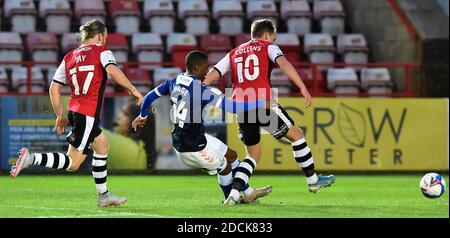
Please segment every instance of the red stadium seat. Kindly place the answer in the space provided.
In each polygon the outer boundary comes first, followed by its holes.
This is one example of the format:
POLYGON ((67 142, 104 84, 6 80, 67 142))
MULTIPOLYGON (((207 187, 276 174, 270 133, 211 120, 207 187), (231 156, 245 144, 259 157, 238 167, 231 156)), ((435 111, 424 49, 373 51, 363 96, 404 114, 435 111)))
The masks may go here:
POLYGON ((37 14, 36 7, 33 0, 5 0, 4 5, 5 17, 11 19, 12 29, 13 32, 24 33, 32 32, 36 31, 36 16, 37 14))
POLYGON ((128 61, 128 52, 129 48, 128 45, 128 41, 125 35, 120 33, 109 33, 107 39, 107 45, 108 49, 112 51, 117 62, 120 64, 128 61))
POLYGON ((116 27, 116 32, 122 33, 126 35, 131 35, 134 33, 139 32, 140 13, 138 3, 136 0, 109 0, 109 14, 114 20, 116 27))
MULTIPOLYGON (((368 61, 368 53, 369 49, 365 38, 363 34, 340 34, 337 39, 337 52, 342 56, 345 63, 357 63, 366 64, 368 61)), ((357 67, 358 70, 361 67, 357 67)))
POLYGON ((76 34, 77 33, 64 33, 62 36, 61 43, 63 55, 69 52, 71 50, 77 48, 80 44, 78 37, 76 34))
POLYGON ((394 85, 391 79, 391 76, 387 68, 366 68, 361 70, 361 88, 370 94, 383 93, 392 93, 394 85))
POLYGON ((276 68, 272 70, 270 77, 270 82, 272 86, 273 89, 277 89, 278 90, 277 92, 279 95, 286 94, 290 93, 293 86, 290 80, 289 79, 283 72, 280 68, 276 68))
MULTIPOLYGON (((58 43, 57 39, 54 33, 38 32, 34 32, 32 33, 28 33, 26 40, 28 51, 33 61, 54 61, 54 62, 58 61, 58 54, 59 50, 58 43)), ((41 65, 35 65, 40 68, 47 68, 52 65, 44 64, 45 65, 39 64, 41 65)))
POLYGON ((71 12, 69 1, 67 0, 47 0, 43 1, 39 2, 40 17, 45 18, 46 22, 46 32, 61 33, 70 32, 72 11, 71 12))
MULTIPOLYGON (((22 56, 23 47, 22 40, 19 34, 20 33, 12 32, 0 32, 0 61, 4 61, 19 62, 23 60, 23 54, 22 56)), ((2 64, 5 67, 9 69, 14 65, 2 64)))
POLYGON ((286 21, 288 32, 303 36, 304 35, 311 32, 311 21, 312 15, 309 4, 306 0, 282 0, 280 8, 281 8, 281 16, 284 21, 286 21))
POLYGON ((272 0, 259 0, 257 1, 248 1, 247 4, 247 16, 248 20, 252 21, 256 19, 267 18, 272 20, 275 24, 276 27, 278 23, 278 17, 279 15, 274 1, 272 0))
POLYGON ((138 68, 127 68, 124 73, 130 81, 136 88, 137 90, 143 94, 146 94, 152 87, 152 82, 150 78, 150 75, 146 69, 138 68))
POLYGON ((300 57, 301 48, 300 47, 300 42, 296 34, 290 33, 277 33, 277 38, 274 44, 278 45, 283 52, 284 56, 292 63, 295 64, 299 64, 301 60, 300 57))
POLYGON ((231 42, 228 35, 222 34, 209 34, 207 35, 202 35, 201 38, 201 50, 206 53, 208 54, 209 61, 214 64, 221 60, 232 48, 231 42))
MULTIPOLYGON (((132 37, 132 45, 133 53, 136 55, 139 62, 156 63, 162 63, 163 59, 163 51, 164 51, 162 39, 160 35, 155 33, 135 33, 132 37)), ((161 66, 157 65, 141 65, 140 68, 152 69, 161 66)))
POLYGON ((239 0, 215 0, 212 7, 213 9, 213 14, 219 25, 220 33, 224 34, 233 35, 243 32, 243 14, 244 16, 242 4, 239 0))
POLYGON ((106 16, 106 12, 104 4, 102 0, 78 0, 73 2, 75 2, 75 11, 76 17, 80 19, 80 25, 84 24, 86 22, 95 18, 101 20, 104 24, 105 22, 106 16))
POLYGON ((335 93, 343 94, 348 93, 352 93, 354 94, 359 93, 360 84, 358 80, 357 74, 353 68, 329 68, 327 75, 327 88, 331 91, 335 93))
POLYGON ((174 66, 185 70, 185 58, 189 51, 198 49, 196 39, 193 35, 185 33, 173 33, 168 35, 167 40, 167 51, 171 56, 174 66))
POLYGON ((0 66, 0 93, 8 93, 9 91, 10 81, 9 83, 7 72, 6 74, 6 69, 2 66, 0 66))
POLYGON ((171 1, 165 0, 146 0, 144 3, 144 17, 148 20, 150 27, 151 32, 166 35, 170 33, 174 32, 174 20, 175 14, 173 5, 171 1))
POLYGON ((313 72, 312 68, 296 68, 298 73, 308 90, 311 91, 314 89, 314 79, 316 80, 317 88, 318 91, 315 92, 325 92, 325 81, 320 70, 315 70, 317 71, 313 72))
MULTIPOLYGON (((335 49, 332 37, 329 34, 311 33, 305 35, 304 42, 304 52, 309 55, 310 62, 315 63, 333 63, 335 60, 335 49)), ((320 66, 321 70, 324 70, 330 68, 329 66, 320 66)))
MULTIPOLYGON (((28 67, 17 66, 13 67, 11 79, 12 83, 12 87, 16 92, 23 93, 27 93, 27 89, 28 67)), ((42 72, 38 67, 32 67, 32 71, 31 92, 34 93, 41 93, 45 92, 45 83, 42 72)))
POLYGON ((236 47, 251 40, 251 35, 247 33, 240 33, 242 34, 237 34, 235 38, 235 42, 234 46, 236 47))
POLYGON ((157 86, 163 82, 164 81, 177 76, 178 75, 182 73, 182 71, 180 68, 176 67, 171 67, 167 68, 158 68, 154 69, 154 73, 153 77, 154 81, 154 85, 157 86))
POLYGON ((183 20, 186 27, 186 33, 197 35, 208 34, 209 32, 209 16, 210 14, 206 0, 184 0, 178 2, 178 17, 183 20))
POLYGON ((330 34, 334 36, 344 33, 345 23, 345 13, 342 5, 340 1, 336 0, 324 0, 320 1, 314 1, 314 19, 320 21, 321 28, 321 32, 330 34))

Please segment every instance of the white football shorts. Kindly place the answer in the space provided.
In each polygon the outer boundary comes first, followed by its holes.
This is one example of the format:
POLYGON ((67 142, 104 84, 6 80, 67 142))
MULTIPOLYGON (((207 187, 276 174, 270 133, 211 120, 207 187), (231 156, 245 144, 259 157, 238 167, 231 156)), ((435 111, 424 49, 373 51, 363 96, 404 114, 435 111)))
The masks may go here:
POLYGON ((205 133, 207 143, 205 148, 203 150, 196 152, 179 152, 175 149, 178 159, 183 163, 189 166, 201 169, 206 170, 209 175, 213 175, 217 174, 218 170, 221 171, 226 168, 227 162, 225 155, 228 149, 227 145, 218 139, 205 133))

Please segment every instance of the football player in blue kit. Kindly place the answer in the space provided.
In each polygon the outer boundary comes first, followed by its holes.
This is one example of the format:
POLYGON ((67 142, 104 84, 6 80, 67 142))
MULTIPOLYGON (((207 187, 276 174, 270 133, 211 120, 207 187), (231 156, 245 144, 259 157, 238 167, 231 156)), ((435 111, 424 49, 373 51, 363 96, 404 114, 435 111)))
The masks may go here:
MULTIPOLYGON (((189 166, 202 169, 208 171, 209 175, 217 174, 220 186, 224 194, 225 199, 229 196, 232 186, 234 175, 237 171, 240 163, 236 152, 230 149, 221 141, 205 132, 203 117, 205 113, 205 107, 208 105, 223 109, 228 112, 237 113, 255 109, 266 106, 263 100, 251 102, 234 102, 226 98, 219 89, 207 87, 202 83, 208 71, 208 56, 199 51, 191 51, 186 57, 185 61, 187 72, 165 81, 146 95, 142 104, 140 115, 132 122, 132 126, 135 130, 145 125, 146 121, 152 102, 162 96, 170 96, 172 105, 171 108, 171 118, 174 124, 174 129, 172 133, 173 146, 179 160, 189 166)), ((263 188, 254 189, 247 184, 245 184, 242 196, 242 203, 253 203, 259 198, 268 195, 272 190, 272 186, 267 186, 263 188)))

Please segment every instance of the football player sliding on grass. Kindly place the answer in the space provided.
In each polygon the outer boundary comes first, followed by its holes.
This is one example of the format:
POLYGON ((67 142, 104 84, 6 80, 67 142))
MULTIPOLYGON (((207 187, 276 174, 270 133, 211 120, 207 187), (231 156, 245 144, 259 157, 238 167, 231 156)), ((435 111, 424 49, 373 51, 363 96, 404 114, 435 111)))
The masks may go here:
MULTIPOLYGON (((223 142, 216 138, 205 133, 203 116, 207 105, 211 105, 233 113, 256 109, 259 107, 264 107, 265 101, 243 102, 244 103, 230 101, 218 90, 213 88, 207 87, 202 83, 208 71, 208 57, 203 53, 199 51, 191 51, 186 57, 185 61, 187 72, 167 80, 147 94, 141 107, 140 115, 132 122, 132 126, 135 130, 145 125, 150 106, 157 99, 162 96, 170 96, 172 105, 171 110, 171 118, 174 124, 174 129, 172 133, 173 146, 179 160, 189 166, 205 170, 211 175, 218 174, 219 184, 223 192, 225 200, 231 192, 234 174, 239 171, 240 160, 239 160, 236 152, 228 148, 223 142)), ((272 190, 271 185, 260 189, 254 189, 246 183, 243 188, 241 196, 243 203, 251 203, 257 201, 258 198, 268 195, 272 190)))

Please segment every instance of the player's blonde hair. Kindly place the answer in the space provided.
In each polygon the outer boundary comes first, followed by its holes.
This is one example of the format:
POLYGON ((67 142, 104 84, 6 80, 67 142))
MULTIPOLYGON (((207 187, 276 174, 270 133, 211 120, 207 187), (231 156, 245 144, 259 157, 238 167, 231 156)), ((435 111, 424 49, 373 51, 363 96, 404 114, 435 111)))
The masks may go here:
POLYGON ((97 19, 94 19, 87 22, 79 28, 79 32, 78 35, 80 38, 81 44, 85 44, 87 40, 92 38, 96 36, 97 34, 102 33, 102 34, 106 32, 106 26, 101 21, 97 19))

